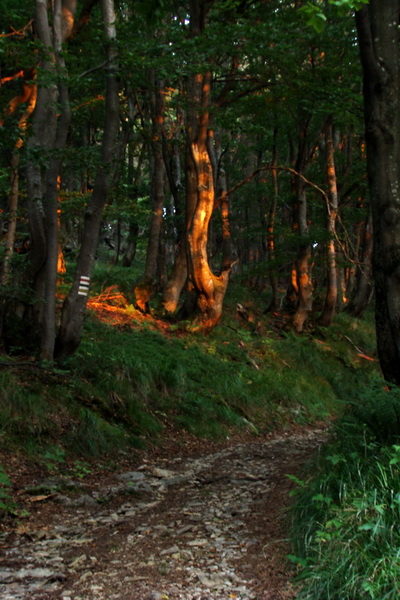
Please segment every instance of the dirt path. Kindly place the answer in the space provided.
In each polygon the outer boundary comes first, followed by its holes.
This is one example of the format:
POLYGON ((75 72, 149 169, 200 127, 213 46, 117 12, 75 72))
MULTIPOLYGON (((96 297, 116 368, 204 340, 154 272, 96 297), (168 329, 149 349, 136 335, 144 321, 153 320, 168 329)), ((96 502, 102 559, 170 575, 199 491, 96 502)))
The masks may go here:
POLYGON ((285 474, 296 474, 307 459, 324 440, 326 435, 322 428, 279 435, 270 439, 231 444, 224 448, 213 448, 171 458, 161 455, 150 455, 137 466, 82 485, 67 478, 42 481, 33 490, 32 514, 28 522, 12 532, 4 531, 0 537, 0 597, 5 600, 287 600, 295 598, 295 592, 290 583, 290 567, 285 558, 288 553, 285 509, 288 505, 291 483, 285 474), (42 505, 41 496, 48 497, 42 505))

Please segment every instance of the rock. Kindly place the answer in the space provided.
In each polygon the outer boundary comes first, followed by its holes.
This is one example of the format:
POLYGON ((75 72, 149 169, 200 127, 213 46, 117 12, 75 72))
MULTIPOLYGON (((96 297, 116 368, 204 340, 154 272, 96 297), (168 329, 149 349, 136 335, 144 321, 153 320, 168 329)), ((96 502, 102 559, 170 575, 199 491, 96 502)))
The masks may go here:
POLYGON ((157 478, 161 479, 166 478, 170 478, 175 476, 176 472, 169 470, 155 467, 151 469, 151 471, 152 475, 157 478))
POLYGON ((199 572, 201 573, 197 573, 197 576, 202 585, 208 588, 219 588, 226 584, 224 584, 224 579, 220 576, 216 574, 209 576, 207 574, 203 573, 199 572))
POLYGON ((117 479, 121 480, 122 481, 135 481, 135 482, 144 480, 146 475, 142 472, 136 471, 131 471, 129 472, 128 472, 117 475, 117 479))
POLYGON ((71 569, 73 569, 87 561, 87 556, 86 554, 82 554, 74 559, 73 561, 69 563, 68 567, 71 569))
POLYGON ((81 506, 85 507, 90 506, 94 506, 98 505, 98 501, 88 494, 84 494, 75 498, 71 498, 68 496, 60 494, 57 494, 56 501, 65 506, 77 507, 81 506))
POLYGON ((43 568, 24 568, 17 571, 14 575, 14 580, 18 580, 30 578, 37 579, 43 579, 47 580, 55 576, 55 572, 49 569, 43 568))
POLYGON ((151 591, 145 596, 145 600, 165 600, 166 598, 166 596, 161 593, 157 591, 151 591))
POLYGON ((188 545, 192 547, 200 547, 205 546, 209 544, 209 541, 206 539, 194 539, 196 540, 191 540, 187 542, 188 545))
POLYGON ((33 485, 29 485, 24 488, 27 493, 34 495, 49 492, 53 492, 59 490, 83 490, 83 485, 79 482, 61 477, 54 477, 52 478, 46 478, 37 483, 33 485))
POLYGON ((160 552, 160 556, 163 556, 175 554, 179 553, 180 550, 178 546, 176 545, 173 546, 160 552))
POLYGON ((0 583, 9 583, 15 580, 15 576, 12 571, 4 570, 0 570, 0 583))
POLYGON ((189 524, 182 527, 176 531, 176 535, 179 536, 180 536, 193 530, 194 526, 191 524, 189 524))

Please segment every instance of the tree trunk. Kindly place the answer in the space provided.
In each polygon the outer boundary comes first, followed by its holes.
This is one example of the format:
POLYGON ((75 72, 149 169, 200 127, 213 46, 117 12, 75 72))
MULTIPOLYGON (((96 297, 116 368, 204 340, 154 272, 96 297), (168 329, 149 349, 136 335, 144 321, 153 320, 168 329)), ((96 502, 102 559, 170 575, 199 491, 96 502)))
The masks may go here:
MULTIPOLYGON (((136 169, 134 166, 134 162, 132 153, 129 153, 128 158, 128 185, 132 191, 130 192, 130 196, 132 203, 132 213, 134 213, 138 197, 138 190, 137 188, 141 174, 141 170, 145 152, 145 147, 143 144, 139 157, 138 163, 136 169)), ((130 267, 135 257, 136 253, 137 241, 139 233, 139 224, 134 220, 129 221, 129 227, 127 239, 127 244, 122 261, 122 267, 130 267)))
POLYGON ((0 285, 6 285, 9 281, 10 267, 10 263, 14 250, 16 229, 17 225, 18 193, 19 195, 19 153, 13 152, 11 159, 11 186, 8 205, 8 219, 7 232, 5 242, 5 250, 0 279, 0 285))
POLYGON ((178 242, 178 247, 175 256, 173 271, 164 289, 163 296, 163 307, 167 314, 171 315, 176 311, 181 293, 187 279, 187 268, 186 245, 184 237, 178 242))
POLYGON ((336 225, 336 221, 338 213, 338 195, 336 173, 334 157, 334 151, 332 127, 332 119, 329 117, 325 129, 325 144, 327 167, 327 176, 329 192, 328 213, 327 231, 329 238, 326 245, 327 271, 327 290, 323 309, 319 319, 319 324, 324 327, 328 327, 331 323, 335 313, 338 299, 338 279, 335 241, 336 225))
POLYGON ((114 151, 118 133, 119 117, 118 54, 116 44, 116 32, 115 25, 116 19, 113 0, 102 0, 102 11, 105 35, 107 43, 106 48, 108 61, 106 69, 107 75, 105 109, 105 118, 104 133, 101 151, 101 164, 97 169, 91 201, 85 216, 82 240, 73 286, 63 305, 61 323, 56 345, 55 355, 58 361, 71 355, 75 352, 81 340, 90 282, 93 269, 101 224, 103 211, 113 179, 113 173, 114 151))
POLYGON ((159 259, 159 251, 161 242, 163 222, 163 212, 165 200, 164 191, 164 176, 165 172, 162 148, 162 139, 164 104, 164 83, 156 79, 153 72, 151 78, 152 95, 151 102, 152 128, 151 157, 151 195, 152 211, 149 238, 146 256, 146 261, 143 281, 135 288, 136 301, 138 308, 144 312, 148 311, 148 303, 158 286, 157 281, 157 267, 159 259))
POLYGON ((156 284, 156 279, 158 250, 160 242, 161 231, 163 224, 163 211, 165 198, 164 195, 164 168, 161 149, 153 147, 153 154, 151 160, 151 190, 152 210, 149 239, 146 256, 146 263, 145 267, 144 280, 151 290, 154 291, 156 284))
MULTIPOLYGON (((209 223, 215 204, 215 195, 214 174, 207 146, 210 117, 211 93, 211 71, 189 75, 188 81, 188 107, 186 127, 187 140, 186 151, 186 208, 187 230, 187 264, 188 270, 187 297, 182 312, 191 312, 195 303, 198 314, 192 328, 206 331, 212 329, 218 322, 221 316, 223 301, 229 278, 231 265, 227 265, 219 276, 214 275, 209 265, 207 252, 209 223)), ((190 0, 190 33, 194 39, 204 32, 207 4, 198 0, 190 0)))
POLYGON ((279 190, 278 185, 277 160, 277 141, 278 131, 275 127, 273 138, 272 161, 273 196, 268 213, 267 226, 267 242, 268 260, 270 264, 269 271, 269 276, 271 287, 272 296, 268 311, 274 311, 278 309, 279 304, 278 291, 278 287, 275 270, 275 224, 279 190))
MULTIPOLYGON (((206 144, 208 120, 204 111, 199 118, 200 122, 198 135, 188 141, 189 145, 190 159, 195 177, 195 186, 191 186, 187 191, 188 195, 188 204, 195 207, 188 231, 188 261, 190 277, 197 294, 197 305, 199 312, 195 327, 199 326, 202 330, 210 330, 217 324, 222 313, 222 304, 229 278, 230 266, 218 277, 213 274, 208 263, 207 247, 209 222, 214 208, 214 182, 212 166, 206 144)), ((204 106, 208 106, 208 96, 210 92, 210 73, 201 76, 204 106)))
MULTIPOLYGON (((186 233, 187 231, 184 204, 182 197, 181 164, 177 140, 172 140, 172 149, 164 134, 163 139, 163 150, 164 160, 169 186, 173 199, 175 216, 176 246, 172 272, 163 290, 163 299, 162 303, 166 313, 172 315, 176 311, 182 291, 185 285, 187 278, 186 233)), ((178 122, 182 121, 179 112, 176 118, 178 122)))
POLYGON ((373 254, 373 269, 375 285, 377 343, 381 368, 385 379, 400 386, 400 181, 400 0, 370 0, 369 4, 356 13, 360 53, 364 77, 364 98, 368 176, 372 208, 374 245, 373 254))
MULTIPOLYGON (((57 273, 58 243, 58 205, 57 200, 58 192, 57 183, 61 161, 60 152, 65 145, 69 122, 69 113, 68 92, 62 84, 59 89, 55 83, 57 74, 64 76, 65 67, 61 53, 61 45, 70 31, 69 27, 64 25, 62 0, 54 0, 51 29, 49 23, 47 3, 43 0, 36 0, 35 29, 41 43, 48 51, 41 65, 42 71, 46 72, 50 83, 38 86, 33 123, 33 134, 29 140, 28 147, 31 152, 27 162, 28 209, 31 238, 31 274, 35 295, 35 302, 31 316, 32 328, 40 333, 41 340, 40 344, 41 358, 52 361, 55 337, 55 304, 57 273), (57 100, 60 100, 62 114, 59 120, 57 113, 57 100), (42 167, 43 157, 48 161, 46 167, 42 167), (40 156, 40 160, 31 159, 34 155, 40 156)), ((73 21, 74 4, 72 1, 69 14, 73 21)))
MULTIPOLYGON (((46 181, 46 197, 45 208, 46 222, 47 254, 44 274, 45 284, 42 337, 41 342, 41 354, 42 358, 49 361, 53 360, 56 331, 56 293, 59 252, 59 228, 58 205, 59 177, 61 162, 61 153, 66 145, 71 116, 68 89, 63 83, 59 89, 59 104, 61 108, 61 115, 58 120, 54 148, 54 154, 50 161, 46 181)), ((63 40, 63 26, 61 0, 54 3, 53 40, 57 70, 62 79, 66 77, 66 69, 64 60, 61 53, 61 48, 63 40)), ((71 18, 73 19, 73 13, 69 12, 71 18)))
POLYGON ((221 264, 220 271, 229 270, 232 265, 232 256, 233 252, 232 245, 230 224, 228 190, 226 173, 222 158, 222 152, 220 136, 214 137, 214 132, 209 129, 207 139, 207 146, 213 170, 214 178, 214 184, 216 192, 215 199, 214 209, 219 208, 221 216, 221 234, 222 238, 221 247, 221 264))
POLYGON ((368 305, 371 296, 372 280, 371 281, 372 267, 373 239, 372 228, 372 215, 371 211, 365 224, 363 240, 361 264, 358 268, 357 273, 357 283, 354 295, 351 299, 347 308, 348 312, 353 316, 357 317, 361 317, 368 305))
POLYGON ((127 246, 124 254, 122 260, 122 267, 130 267, 135 257, 136 253, 137 240, 139 232, 139 226, 136 222, 132 221, 129 223, 129 227, 127 239, 127 246))
POLYGON ((311 247, 308 239, 307 206, 307 198, 304 183, 296 176, 296 182, 298 209, 298 223, 299 245, 297 253, 296 266, 297 288, 297 308, 293 318, 293 325, 295 330, 300 333, 310 316, 312 310, 313 298, 313 290, 311 278, 310 267, 311 247))

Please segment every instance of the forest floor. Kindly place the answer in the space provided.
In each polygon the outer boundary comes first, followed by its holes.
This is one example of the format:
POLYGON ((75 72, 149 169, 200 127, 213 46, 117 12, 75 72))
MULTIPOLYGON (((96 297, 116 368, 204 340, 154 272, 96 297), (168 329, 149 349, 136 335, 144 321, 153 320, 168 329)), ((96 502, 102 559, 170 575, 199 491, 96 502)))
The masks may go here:
POLYGON ((296 598, 296 589, 292 582, 294 569, 287 557, 290 553, 288 509, 293 482, 287 475, 299 475, 303 466, 328 437, 323 425, 312 428, 293 428, 289 431, 266 436, 236 436, 218 443, 196 439, 183 432, 166 434, 162 447, 133 453, 107 469, 84 463, 74 479, 62 474, 62 468, 50 477, 45 471, 22 464, 17 457, 0 457, 15 463, 12 481, 19 502, 29 513, 24 519, 3 522, 0 532, 0 597, 4 600, 287 600, 296 598))

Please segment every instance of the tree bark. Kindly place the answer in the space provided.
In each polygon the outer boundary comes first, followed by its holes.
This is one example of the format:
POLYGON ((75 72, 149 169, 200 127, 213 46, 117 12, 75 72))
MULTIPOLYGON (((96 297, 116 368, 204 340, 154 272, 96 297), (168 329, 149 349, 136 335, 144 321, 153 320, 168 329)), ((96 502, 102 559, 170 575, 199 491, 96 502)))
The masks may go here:
POLYGON ((329 192, 327 231, 329 238, 326 245, 327 273, 327 288, 323 310, 319 318, 319 324, 327 328, 332 322, 336 309, 338 298, 338 280, 335 239, 336 227, 336 221, 338 213, 338 195, 334 152, 332 120, 330 116, 326 124, 325 131, 325 144, 327 168, 327 176, 329 192))
POLYGON ((279 189, 278 184, 277 161, 277 143, 278 131, 275 127, 273 136, 272 165, 273 195, 268 213, 267 226, 267 242, 268 260, 270 264, 269 271, 269 276, 272 295, 268 311, 276 311, 279 305, 278 292, 278 287, 275 269, 275 224, 278 201, 279 189))
POLYGON ((103 211, 113 179, 114 157, 114 151, 118 133, 119 117, 118 51, 116 45, 116 30, 115 25, 116 19, 113 0, 102 0, 102 13, 106 43, 106 50, 108 61, 106 69, 107 79, 106 85, 105 118, 104 133, 101 151, 101 164, 97 170, 94 185, 91 201, 85 216, 81 247, 78 258, 76 271, 73 285, 63 305, 60 328, 56 343, 55 356, 58 361, 73 354, 79 345, 81 340, 90 282, 93 269, 101 224, 103 211))
POLYGON ((35 29, 42 46, 47 49, 47 55, 41 64, 42 71, 47 73, 50 83, 38 86, 36 104, 33 119, 33 133, 28 142, 27 147, 29 151, 26 170, 28 197, 28 209, 30 232, 30 273, 35 293, 35 301, 32 318, 33 329, 41 330, 43 325, 45 306, 45 279, 46 261, 48 257, 48 242, 52 232, 51 227, 48 235, 46 224, 46 181, 53 148, 55 144, 57 123, 56 103, 59 95, 59 91, 55 82, 56 68, 56 52, 55 41, 61 25, 59 18, 62 3, 58 0, 54 7, 54 30, 52 35, 48 17, 46 0, 36 0, 35 29), (47 162, 47 168, 40 165, 44 158, 47 162), (34 158, 40 156, 40 160, 34 158))
POLYGON ((377 344, 380 363, 385 379, 400 386, 400 27, 400 0, 370 0, 369 4, 356 13, 356 19, 361 60, 364 78, 364 99, 368 176, 371 199, 374 243, 373 256, 373 269, 375 285, 377 344))
POLYGON ((159 260, 159 251, 161 242, 163 222, 163 212, 165 200, 164 191, 164 177, 165 173, 162 146, 164 104, 164 82, 156 79, 155 74, 151 73, 151 108, 152 126, 151 157, 151 195, 152 211, 149 238, 147 249, 145 269, 143 281, 135 289, 137 307, 145 313, 148 309, 148 304, 157 287, 157 268, 159 260))
MULTIPOLYGON (((188 107, 186 127, 186 183, 187 259, 188 275, 186 300, 181 312, 189 314, 196 308, 197 315, 192 329, 211 330, 218 322, 222 313, 222 307, 232 265, 226 265, 219 276, 214 275, 209 265, 207 250, 210 219, 215 205, 215 195, 214 174, 207 146, 210 121, 211 91, 211 70, 188 76, 188 107)), ((204 33, 208 3, 191 0, 190 7, 190 31, 193 39, 204 33)))
POLYGON ((5 250, 0 279, 0 284, 5 286, 9 282, 10 268, 10 264, 14 250, 17 221, 18 198, 19 190, 19 154, 15 151, 11 158, 11 186, 8 204, 8 222, 5 243, 5 250))
POLYGON ((197 294, 197 305, 199 313, 195 326, 205 330, 210 330, 217 324, 222 313, 222 304, 229 278, 230 266, 221 273, 218 277, 213 274, 208 263, 207 247, 209 222, 214 208, 215 195, 213 171, 207 147, 208 112, 211 78, 211 74, 208 72, 203 75, 196 75, 202 89, 202 102, 203 110, 198 117, 199 123, 195 136, 191 135, 188 141, 189 158, 194 176, 191 181, 196 185, 188 186, 188 206, 195 206, 188 228, 188 261, 190 278, 197 294))
MULTIPOLYGON (((187 279, 186 233, 187 229, 186 224, 184 202, 182 195, 183 186, 181 180, 181 161, 177 139, 172 139, 172 148, 164 133, 163 140, 163 153, 165 166, 170 190, 173 198, 175 217, 176 245, 172 272, 164 288, 162 304, 166 313, 172 315, 177 309, 181 294, 187 279)), ((181 125, 182 118, 179 110, 176 116, 177 121, 181 125)))
MULTIPOLYGON (((141 172, 145 151, 145 147, 143 143, 136 169, 134 166, 133 154, 129 152, 128 157, 128 185, 131 189, 130 196, 132 203, 132 213, 134 213, 138 197, 138 184, 141 176, 141 172)), ((136 253, 137 241, 139 233, 139 226, 133 216, 132 219, 129 223, 129 229, 126 243, 126 247, 122 261, 122 267, 130 267, 135 257, 136 253)))
POLYGON ((372 284, 372 261, 373 245, 372 222, 372 215, 370 211, 365 224, 362 249, 361 265, 357 268, 356 285, 354 293, 347 307, 348 312, 353 316, 357 317, 361 317, 365 311, 371 298, 372 284))
MULTIPOLYGON (((61 108, 61 115, 58 120, 55 139, 53 156, 50 161, 46 179, 46 197, 45 208, 46 222, 47 254, 44 272, 45 285, 43 319, 43 326, 41 344, 41 354, 42 358, 49 361, 53 359, 56 331, 56 299, 57 271, 59 255, 59 228, 58 205, 59 177, 61 162, 61 153, 66 145, 71 116, 68 88, 62 83, 59 88, 59 104, 61 108)), ((66 76, 66 67, 61 52, 62 43, 72 28, 75 8, 73 2, 61 7, 61 1, 57 0, 54 4, 53 35, 53 42, 55 53, 56 67, 63 80, 66 76)))
POLYGON ((298 223, 299 245, 297 253, 296 266, 297 288, 297 308, 293 318, 293 324, 294 328, 298 333, 302 332, 305 325, 312 311, 313 297, 313 290, 310 269, 310 264, 311 250, 308 238, 307 207, 307 198, 304 183, 296 176, 297 199, 298 205, 298 223))

